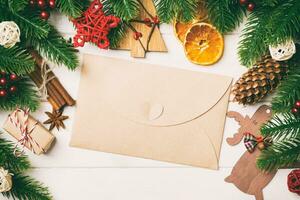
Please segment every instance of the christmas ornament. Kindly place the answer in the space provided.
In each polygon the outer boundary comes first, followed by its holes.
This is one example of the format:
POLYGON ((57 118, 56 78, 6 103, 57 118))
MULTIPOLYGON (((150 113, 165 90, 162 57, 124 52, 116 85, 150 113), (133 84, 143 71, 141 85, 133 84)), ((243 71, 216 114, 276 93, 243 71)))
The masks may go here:
POLYGON ((292 41, 294 40, 289 40, 285 42, 276 46, 271 46, 270 44, 269 49, 270 53, 273 59, 278 61, 282 61, 290 59, 296 52, 296 47, 294 42, 292 41))
POLYGON ((77 30, 77 34, 76 34, 73 39, 75 47, 83 47, 86 42, 91 42, 97 45, 99 48, 104 49, 108 48, 110 44, 109 40, 107 36, 111 28, 117 27, 120 21, 120 19, 112 15, 106 16, 103 11, 103 6, 99 0, 94 0, 91 4, 89 8, 85 11, 82 17, 73 20, 73 23, 77 30))
POLYGON ((273 92, 287 72, 288 69, 286 63, 276 61, 269 56, 265 56, 262 60, 258 62, 255 66, 251 68, 244 74, 242 76, 234 85, 232 91, 233 97, 234 95, 233 101, 243 104, 253 104, 258 102, 264 98, 264 97, 273 92))
POLYGON ((11 86, 9 89, 9 90, 11 93, 15 93, 17 91, 17 87, 15 86, 11 86))
POLYGON ((6 97, 7 93, 5 89, 0 89, 0 97, 6 97))
POLYGON ((247 5, 247 9, 250 13, 251 12, 255 9, 256 6, 255 3, 252 2, 247 5))
POLYGON ((40 9, 44 9, 46 6, 46 2, 45 1, 47 0, 39 0, 37 1, 37 5, 40 9))
POLYGON ((130 50, 132 57, 144 58, 147 52, 166 52, 167 49, 159 30, 160 21, 157 15, 156 10, 154 4, 152 0, 140 0, 136 2, 138 2, 140 9, 139 16, 135 19, 131 20, 126 24, 128 28, 126 33, 123 39, 119 43, 118 49, 126 50, 130 50))
POLYGON ((262 150, 263 149, 271 144, 271 138, 264 138, 261 136, 255 136, 252 134, 248 132, 244 133, 244 144, 246 148, 250 153, 254 152, 255 148, 258 147, 258 149, 262 150))
POLYGON ((14 46, 17 42, 20 42, 20 30, 18 26, 15 22, 11 21, 4 21, 0 23, 0 45, 5 47, 6 48, 10 48, 14 46))
POLYGON ((300 170, 298 169, 294 170, 292 170, 289 174, 287 178, 287 183, 289 191, 297 194, 300 195, 300 170))
POLYGON ((5 192, 7 192, 11 190, 12 186, 12 177, 7 170, 3 169, 5 168, 0 167, 0 193, 5 192))
POLYGON ((47 11, 41 11, 40 16, 42 19, 47 20, 49 19, 50 15, 51 14, 47 11))
POLYGON ((62 115, 63 111, 59 111, 53 110, 52 113, 48 112, 45 112, 49 118, 49 119, 44 122, 44 124, 50 124, 49 131, 53 130, 56 127, 58 131, 60 127, 65 128, 64 122, 63 121, 69 118, 68 116, 64 116, 62 115))
POLYGON ((197 7, 197 13, 194 20, 190 22, 186 23, 180 22, 179 20, 175 20, 173 24, 174 30, 174 32, 176 36, 183 45, 186 35, 187 31, 190 29, 193 24, 201 22, 207 22, 208 20, 208 15, 205 3, 205 1, 199 1, 197 7))
POLYGON ((17 80, 18 76, 15 74, 10 74, 10 76, 9 76, 11 81, 13 81, 17 80))
POLYGON ((221 57, 223 53, 224 48, 224 44, 223 37, 217 30, 217 29, 210 24, 206 23, 195 23, 188 31, 184 43, 185 54, 190 61, 196 64, 203 65, 211 65, 217 62, 221 57))
POLYGON ((0 97, 6 97, 7 95, 15 93, 17 91, 17 87, 11 84, 18 80, 18 76, 15 74, 8 74, 4 72, 3 71, 0 75, 0 97))
POLYGON ((54 9, 56 5, 56 4, 55 0, 49 0, 48 2, 48 6, 52 9, 54 9))
POLYGON ((2 86, 6 85, 6 81, 7 82, 5 78, 4 77, 0 79, 0 85, 2 85, 2 86))
MULTIPOLYGON (((238 161, 233 168, 231 174, 224 180, 229 183, 233 183, 238 189, 247 194, 254 195, 257 200, 263 200, 263 190, 269 183, 275 175, 277 171, 266 172, 259 170, 256 164, 257 159, 261 153, 261 151, 250 151, 253 153, 246 151, 241 157, 238 161)), ((262 137, 260 133, 260 127, 269 120, 272 116, 271 109, 269 106, 264 105, 259 107, 252 117, 247 116, 243 117, 240 113, 233 111, 228 111, 228 117, 233 118, 241 125, 237 133, 232 137, 227 139, 227 143, 232 146, 240 143, 244 135, 250 134, 256 138, 262 137)))
POLYGON ((297 100, 295 104, 296 109, 297 108, 300 108, 300 100, 297 100))

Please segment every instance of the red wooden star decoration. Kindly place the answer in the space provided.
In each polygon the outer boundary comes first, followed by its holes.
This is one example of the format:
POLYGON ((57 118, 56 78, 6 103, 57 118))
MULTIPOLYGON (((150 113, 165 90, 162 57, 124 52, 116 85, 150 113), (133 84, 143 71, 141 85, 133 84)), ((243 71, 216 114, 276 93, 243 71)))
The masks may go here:
POLYGON ((86 42, 91 42, 96 44, 100 49, 106 49, 110 46, 110 42, 107 36, 109 33, 111 28, 116 28, 121 20, 117 17, 112 15, 106 16, 102 10, 103 6, 99 0, 94 0, 91 4, 89 8, 84 12, 82 17, 72 20, 73 23, 77 30, 77 34, 73 38, 74 47, 83 47, 86 42))

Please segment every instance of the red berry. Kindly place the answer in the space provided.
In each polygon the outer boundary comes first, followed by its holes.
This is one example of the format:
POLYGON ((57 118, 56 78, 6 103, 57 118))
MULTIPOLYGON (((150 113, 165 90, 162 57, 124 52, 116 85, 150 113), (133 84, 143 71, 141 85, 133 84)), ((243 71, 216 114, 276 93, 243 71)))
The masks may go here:
POLYGON ((52 9, 54 9, 56 5, 56 4, 55 0, 49 0, 48 3, 49 7, 52 9))
POLYGON ((133 36, 135 40, 138 40, 141 36, 142 38, 142 33, 140 32, 134 32, 134 35, 133 36))
POLYGON ((246 5, 248 2, 248 0, 239 0, 240 5, 246 5))
POLYGON ((255 3, 249 3, 247 7, 247 9, 250 13, 251 12, 255 9, 256 6, 255 3))
POLYGON ((18 76, 15 74, 10 74, 10 80, 13 81, 17 80, 18 76))
POLYGON ((150 18, 146 18, 143 20, 145 24, 146 25, 149 27, 152 27, 152 23, 150 18))
POLYGON ((17 87, 15 86, 11 86, 9 89, 10 92, 13 93, 17 91, 17 87))
POLYGON ((0 85, 5 85, 7 82, 5 78, 1 78, 0 81, 0 85))
POLYGON ((157 17, 159 16, 156 16, 152 18, 152 19, 154 23, 155 24, 159 24, 160 22, 159 18, 157 17))
POLYGON ((296 108, 298 108, 299 110, 300 106, 300 100, 298 100, 297 102, 296 100, 295 107, 296 108))
POLYGON ((50 15, 47 11, 43 11, 40 13, 40 17, 45 20, 47 20, 50 16, 50 15))
POLYGON ((291 112, 294 114, 297 114, 299 110, 296 108, 292 108, 291 112))
POLYGON ((45 0, 38 0, 37 3, 38 7, 42 9, 46 7, 46 3, 45 0))
POLYGON ((7 94, 6 90, 2 89, 0 91, 0 97, 5 97, 7 94))

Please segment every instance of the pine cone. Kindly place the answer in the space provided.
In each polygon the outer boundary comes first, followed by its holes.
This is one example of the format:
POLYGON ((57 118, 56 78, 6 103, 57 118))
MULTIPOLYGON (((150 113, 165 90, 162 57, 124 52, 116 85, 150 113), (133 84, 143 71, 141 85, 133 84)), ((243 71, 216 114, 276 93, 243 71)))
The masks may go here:
POLYGON ((232 93, 234 97, 233 101, 238 102, 242 104, 253 104, 258 102, 264 98, 264 97, 273 92, 283 78, 286 76, 288 69, 286 62, 279 62, 273 59, 269 56, 264 56, 261 61, 258 62, 255 66, 251 68, 244 74, 242 76, 233 86, 232 93))

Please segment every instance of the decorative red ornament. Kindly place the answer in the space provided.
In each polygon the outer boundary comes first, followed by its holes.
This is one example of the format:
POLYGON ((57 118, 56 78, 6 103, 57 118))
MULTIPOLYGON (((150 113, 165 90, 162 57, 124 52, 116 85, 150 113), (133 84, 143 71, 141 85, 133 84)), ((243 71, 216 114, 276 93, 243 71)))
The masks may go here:
POLYGON ((298 169, 296 170, 292 170, 289 174, 287 178, 287 183, 289 191, 293 192, 294 193, 298 193, 296 194, 300 195, 300 170, 298 169))
POLYGON ((37 3, 38 7, 42 9, 46 7, 46 3, 45 0, 38 0, 37 3))
POLYGON ((47 20, 49 19, 50 15, 50 13, 46 11, 41 11, 40 16, 42 19, 47 20))
POLYGON ((30 6, 33 7, 36 5, 35 2, 35 0, 30 0, 29 3, 30 6))
POLYGON ((300 100, 298 100, 297 102, 296 100, 295 107, 296 108, 298 108, 299 110, 300 106, 300 100))
POLYGON ((255 3, 251 2, 253 3, 249 3, 247 7, 247 9, 250 13, 251 12, 255 9, 256 6, 255 3))
POLYGON ((9 89, 9 90, 11 93, 15 93, 17 91, 17 87, 15 86, 11 86, 9 89))
POLYGON ((54 9, 56 5, 56 4, 55 0, 49 0, 48 3, 49 7, 52 9, 54 9))
POLYGON ((0 79, 0 85, 3 85, 1 86, 6 85, 7 82, 5 78, 4 77, 0 79))
POLYGON ((15 74, 10 74, 10 80, 13 81, 17 80, 18 76, 15 74))
POLYGON ((7 94, 6 90, 2 89, 0 89, 0 97, 5 97, 7 94))
POLYGON ((248 2, 248 0, 239 0, 240 5, 246 5, 248 2))
POLYGON ((292 108, 291 112, 294 114, 297 114, 299 110, 296 108, 292 108))
POLYGON ((142 33, 140 32, 134 32, 133 35, 134 39, 137 40, 142 37, 142 33))
POLYGON ((99 0, 94 0, 91 4, 89 8, 85 11, 82 17, 73 20, 73 23, 77 30, 77 34, 73 38, 74 43, 74 47, 83 47, 86 42, 91 42, 96 44, 100 49, 106 49, 110 46, 110 42, 107 36, 109 33, 111 28, 117 27, 120 21, 119 18, 112 15, 106 16, 102 10, 103 6, 99 0))

